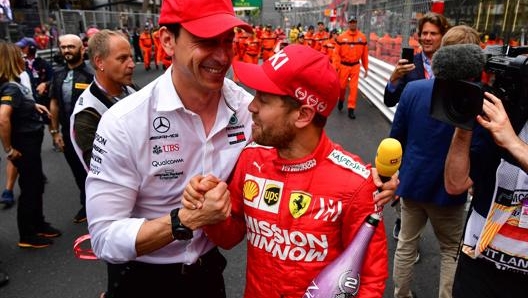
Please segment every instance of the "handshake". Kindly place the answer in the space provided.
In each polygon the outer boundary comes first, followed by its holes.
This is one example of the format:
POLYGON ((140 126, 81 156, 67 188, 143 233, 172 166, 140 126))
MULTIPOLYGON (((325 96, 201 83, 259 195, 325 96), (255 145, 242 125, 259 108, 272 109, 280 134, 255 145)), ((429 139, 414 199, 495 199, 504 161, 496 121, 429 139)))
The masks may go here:
POLYGON ((185 189, 183 195, 182 204, 184 208, 180 212, 181 220, 185 225, 193 230, 208 225, 215 224, 224 220, 231 216, 231 206, 230 193, 227 184, 211 174, 205 176, 199 175, 192 177, 185 189))

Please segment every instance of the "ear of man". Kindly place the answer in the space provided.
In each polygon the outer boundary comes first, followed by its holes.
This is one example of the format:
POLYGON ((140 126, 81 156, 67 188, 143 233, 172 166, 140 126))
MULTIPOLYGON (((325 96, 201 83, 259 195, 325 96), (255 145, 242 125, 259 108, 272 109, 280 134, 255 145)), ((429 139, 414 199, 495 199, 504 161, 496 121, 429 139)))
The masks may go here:
POLYGON ((297 118, 295 122, 296 127, 301 128, 303 128, 311 124, 314 117, 315 117, 316 113, 315 109, 313 106, 307 105, 302 105, 297 111, 297 118))
POLYGON ((162 46, 165 52, 168 56, 172 57, 174 53, 173 43, 170 41, 174 38, 175 40, 175 38, 174 34, 169 31, 167 27, 163 26, 159 29, 160 46, 161 45, 162 46))

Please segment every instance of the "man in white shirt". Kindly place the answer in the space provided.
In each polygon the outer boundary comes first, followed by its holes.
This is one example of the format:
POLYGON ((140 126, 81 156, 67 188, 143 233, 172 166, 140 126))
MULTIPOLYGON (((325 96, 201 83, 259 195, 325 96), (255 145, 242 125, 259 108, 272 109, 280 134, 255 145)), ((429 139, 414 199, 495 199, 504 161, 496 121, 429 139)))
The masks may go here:
POLYGON ((253 96, 225 77, 233 56, 232 44, 235 26, 251 32, 251 27, 235 17, 231 1, 186 0, 182 1, 163 1, 160 16, 160 42, 166 53, 172 57, 173 64, 164 74, 141 90, 120 101, 103 114, 96 133, 87 183, 87 213, 93 249, 96 255, 108 263, 108 287, 105 297, 162 297, 170 293, 178 297, 225 297, 225 288, 222 274, 226 260, 200 229, 192 230, 197 226, 192 214, 180 212, 182 192, 189 178, 198 174, 211 173, 222 179, 227 179, 240 153, 250 138, 252 119, 247 107, 253 96))

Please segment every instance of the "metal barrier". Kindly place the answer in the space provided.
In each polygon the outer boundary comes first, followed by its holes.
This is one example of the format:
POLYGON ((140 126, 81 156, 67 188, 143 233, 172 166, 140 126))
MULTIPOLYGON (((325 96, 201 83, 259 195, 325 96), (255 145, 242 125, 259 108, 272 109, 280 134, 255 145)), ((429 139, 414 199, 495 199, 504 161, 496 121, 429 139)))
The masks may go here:
POLYGON ((40 57, 47 61, 55 68, 59 66, 60 66, 54 58, 58 53, 59 55, 59 48, 55 47, 54 48, 50 48, 41 50, 37 50, 36 56, 39 57, 40 57))
POLYGON ((392 122, 396 108, 394 107, 390 108, 385 105, 383 101, 384 90, 387 82, 394 68, 394 66, 369 55, 369 69, 367 78, 363 78, 364 72, 362 68, 361 69, 359 84, 359 89, 381 112, 390 122, 392 122))
POLYGON ((84 10, 59 10, 59 19, 61 34, 67 33, 80 35, 81 33, 85 33, 88 28, 94 26, 100 29, 110 29, 125 28, 132 29, 135 27, 142 28, 146 25, 152 26, 158 24, 159 15, 151 13, 136 13, 123 11, 123 12, 84 10))

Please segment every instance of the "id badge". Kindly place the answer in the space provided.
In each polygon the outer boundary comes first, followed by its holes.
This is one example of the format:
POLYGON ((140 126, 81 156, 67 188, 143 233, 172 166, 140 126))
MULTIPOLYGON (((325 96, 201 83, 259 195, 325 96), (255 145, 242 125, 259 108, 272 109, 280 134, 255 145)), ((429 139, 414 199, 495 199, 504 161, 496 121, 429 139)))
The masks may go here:
POLYGON ((524 199, 522 202, 521 213, 520 212, 519 224, 518 226, 522 228, 528 228, 528 199, 524 199))

